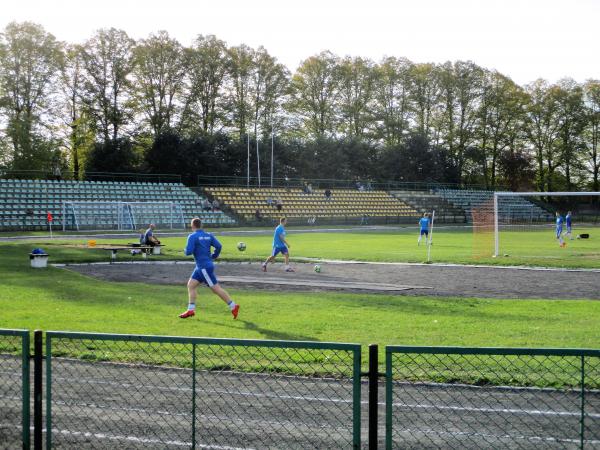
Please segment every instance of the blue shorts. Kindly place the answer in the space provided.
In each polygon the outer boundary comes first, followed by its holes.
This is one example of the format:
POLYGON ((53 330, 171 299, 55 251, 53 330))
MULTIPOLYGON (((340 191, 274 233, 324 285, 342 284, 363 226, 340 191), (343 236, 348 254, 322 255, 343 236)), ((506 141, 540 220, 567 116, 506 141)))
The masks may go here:
POLYGON ((214 267, 210 268, 198 268, 197 266, 191 276, 191 278, 195 280, 205 284, 210 287, 211 287, 219 283, 214 273, 214 267))
POLYGON ((563 230, 562 227, 558 227, 557 229, 556 227, 556 237, 559 238, 563 230))
POLYGON ((428 236, 428 230, 422 229, 421 228, 420 233, 421 236, 424 235, 428 236))
POLYGON ((565 228, 567 229, 567 233, 571 233, 572 229, 573 228, 569 225, 565 228))
POLYGON ((276 256, 280 253, 281 253, 284 255, 288 254, 288 250, 287 247, 283 246, 284 247, 273 247, 272 254, 271 256, 275 257, 276 256))

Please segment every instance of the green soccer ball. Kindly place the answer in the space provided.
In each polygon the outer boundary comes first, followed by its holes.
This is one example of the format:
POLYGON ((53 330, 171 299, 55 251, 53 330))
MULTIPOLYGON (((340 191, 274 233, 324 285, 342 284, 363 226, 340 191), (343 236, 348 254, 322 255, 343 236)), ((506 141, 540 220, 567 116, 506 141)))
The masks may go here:
POLYGON ((242 252, 246 250, 246 244, 243 242, 239 242, 237 245, 237 249, 242 252))
POLYGON ((321 271, 321 266, 317 264, 317 265, 314 266, 314 270, 316 273, 320 273, 321 271))

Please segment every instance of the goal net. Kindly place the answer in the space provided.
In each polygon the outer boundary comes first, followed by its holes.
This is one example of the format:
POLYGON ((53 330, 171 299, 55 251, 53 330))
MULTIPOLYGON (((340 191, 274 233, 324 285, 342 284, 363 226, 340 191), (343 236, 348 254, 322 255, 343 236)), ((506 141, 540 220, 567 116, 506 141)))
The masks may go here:
POLYGON ((118 230, 135 230, 146 227, 149 223, 154 223, 158 228, 185 229, 185 222, 181 205, 174 202, 92 202, 80 201, 78 202, 62 202, 63 230, 99 229, 118 230))
POLYGON ((524 264, 528 262, 525 258, 532 257, 541 263, 545 260, 578 254, 584 257, 600 254, 600 245, 592 241, 593 236, 600 244, 600 197, 600 193, 594 192, 495 192, 491 199, 472 208, 472 213, 474 236, 474 253, 482 257, 522 257, 524 264))

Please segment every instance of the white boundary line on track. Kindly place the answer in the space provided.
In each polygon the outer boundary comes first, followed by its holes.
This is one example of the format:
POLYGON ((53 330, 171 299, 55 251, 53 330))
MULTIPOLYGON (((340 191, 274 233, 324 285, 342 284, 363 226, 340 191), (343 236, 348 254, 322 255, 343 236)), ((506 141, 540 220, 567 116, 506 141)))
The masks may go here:
MULTIPOLYGON (((483 265, 477 265, 446 263, 433 263, 429 264, 425 263, 389 262, 363 261, 326 259, 297 257, 292 260, 299 262, 308 263, 312 263, 316 262, 342 265, 347 264, 358 265, 362 264, 369 265, 385 265, 403 267, 413 267, 456 268, 470 268, 483 269, 506 270, 541 271, 546 272, 569 272, 600 273, 600 269, 570 268, 560 268, 532 266, 505 266, 483 265)), ((126 261, 104 262, 76 263, 62 263, 50 264, 54 267, 81 266, 102 265, 100 266, 115 265, 194 265, 194 261, 188 261, 171 260, 167 261, 126 261)), ((223 261, 216 264, 226 265, 227 264, 239 265, 252 264, 252 262, 243 262, 223 261)))

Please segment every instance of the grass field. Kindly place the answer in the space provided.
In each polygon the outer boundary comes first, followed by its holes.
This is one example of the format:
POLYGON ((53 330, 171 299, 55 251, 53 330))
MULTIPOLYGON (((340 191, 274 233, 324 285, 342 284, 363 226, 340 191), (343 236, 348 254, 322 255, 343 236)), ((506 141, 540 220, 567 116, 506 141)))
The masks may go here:
MULTIPOLYGON (((441 230, 435 232, 431 255, 432 262, 467 264, 506 265, 577 268, 600 268, 600 239, 595 238, 597 229, 581 228, 576 233, 591 233, 592 239, 567 241, 567 248, 560 248, 555 241, 552 229, 522 232, 514 231, 501 233, 500 258, 493 258, 493 235, 477 234, 474 239, 471 229, 441 230)), ((365 231, 323 232, 306 233, 301 230, 296 231, 292 228, 288 230, 292 257, 385 262, 424 262, 428 258, 426 245, 416 246, 417 236, 413 229, 366 232, 365 231)), ((217 237, 224 244, 222 259, 264 259, 270 251, 272 239, 268 229, 265 234, 250 234, 239 236, 225 235, 217 237), (248 246, 245 253, 237 252, 236 243, 243 240, 248 246)), ((64 246, 85 246, 87 239, 62 241, 59 236, 52 240, 42 237, 34 241, 53 253, 53 262, 72 261, 107 260, 107 253, 100 250, 76 250, 64 246)), ((166 237, 161 239, 167 246, 164 250, 166 258, 183 259, 182 250, 187 239, 183 237, 166 237)), ((136 239, 132 237, 127 239, 110 238, 97 240, 98 244, 108 243, 123 244, 136 239)))
MULTIPOLYGON (((225 306, 207 290, 201 290, 198 303, 199 313, 194 320, 181 321, 176 315, 186 307, 186 287, 106 282, 53 267, 43 270, 30 269, 27 255, 33 247, 40 246, 50 253, 52 262, 108 261, 108 252, 84 247, 85 239, 78 241, 40 238, 32 241, 0 243, 2 281, 0 285, 0 328, 15 328, 98 332, 263 339, 377 343, 382 347, 389 344, 412 345, 600 348, 600 302, 585 300, 544 300, 541 291, 539 300, 523 301, 519 300, 327 293, 283 293, 263 291, 231 290, 232 295, 242 306, 241 318, 234 322, 225 306)), ((400 261, 423 262, 427 248, 416 246, 416 234, 387 232, 363 233, 352 232, 296 234, 289 233, 292 254, 297 257, 377 261, 400 261)), ((592 257, 598 250, 594 241, 575 241, 566 249, 555 248, 551 239, 546 254, 531 258, 474 259, 470 242, 471 234, 466 232, 441 232, 436 235, 432 254, 434 261, 503 264, 543 264, 547 262, 566 267, 598 267, 598 260, 592 257)), ((272 238, 268 235, 222 236, 224 259, 262 259, 270 248, 272 238), (249 249, 241 254, 234 245, 242 239, 249 249)), ((167 237, 164 259, 181 259, 185 237, 167 237)), ((547 235, 531 233, 526 236, 518 236, 521 247, 540 253, 538 244, 547 235)), ((106 239, 97 242, 124 243, 132 239, 106 239)))

